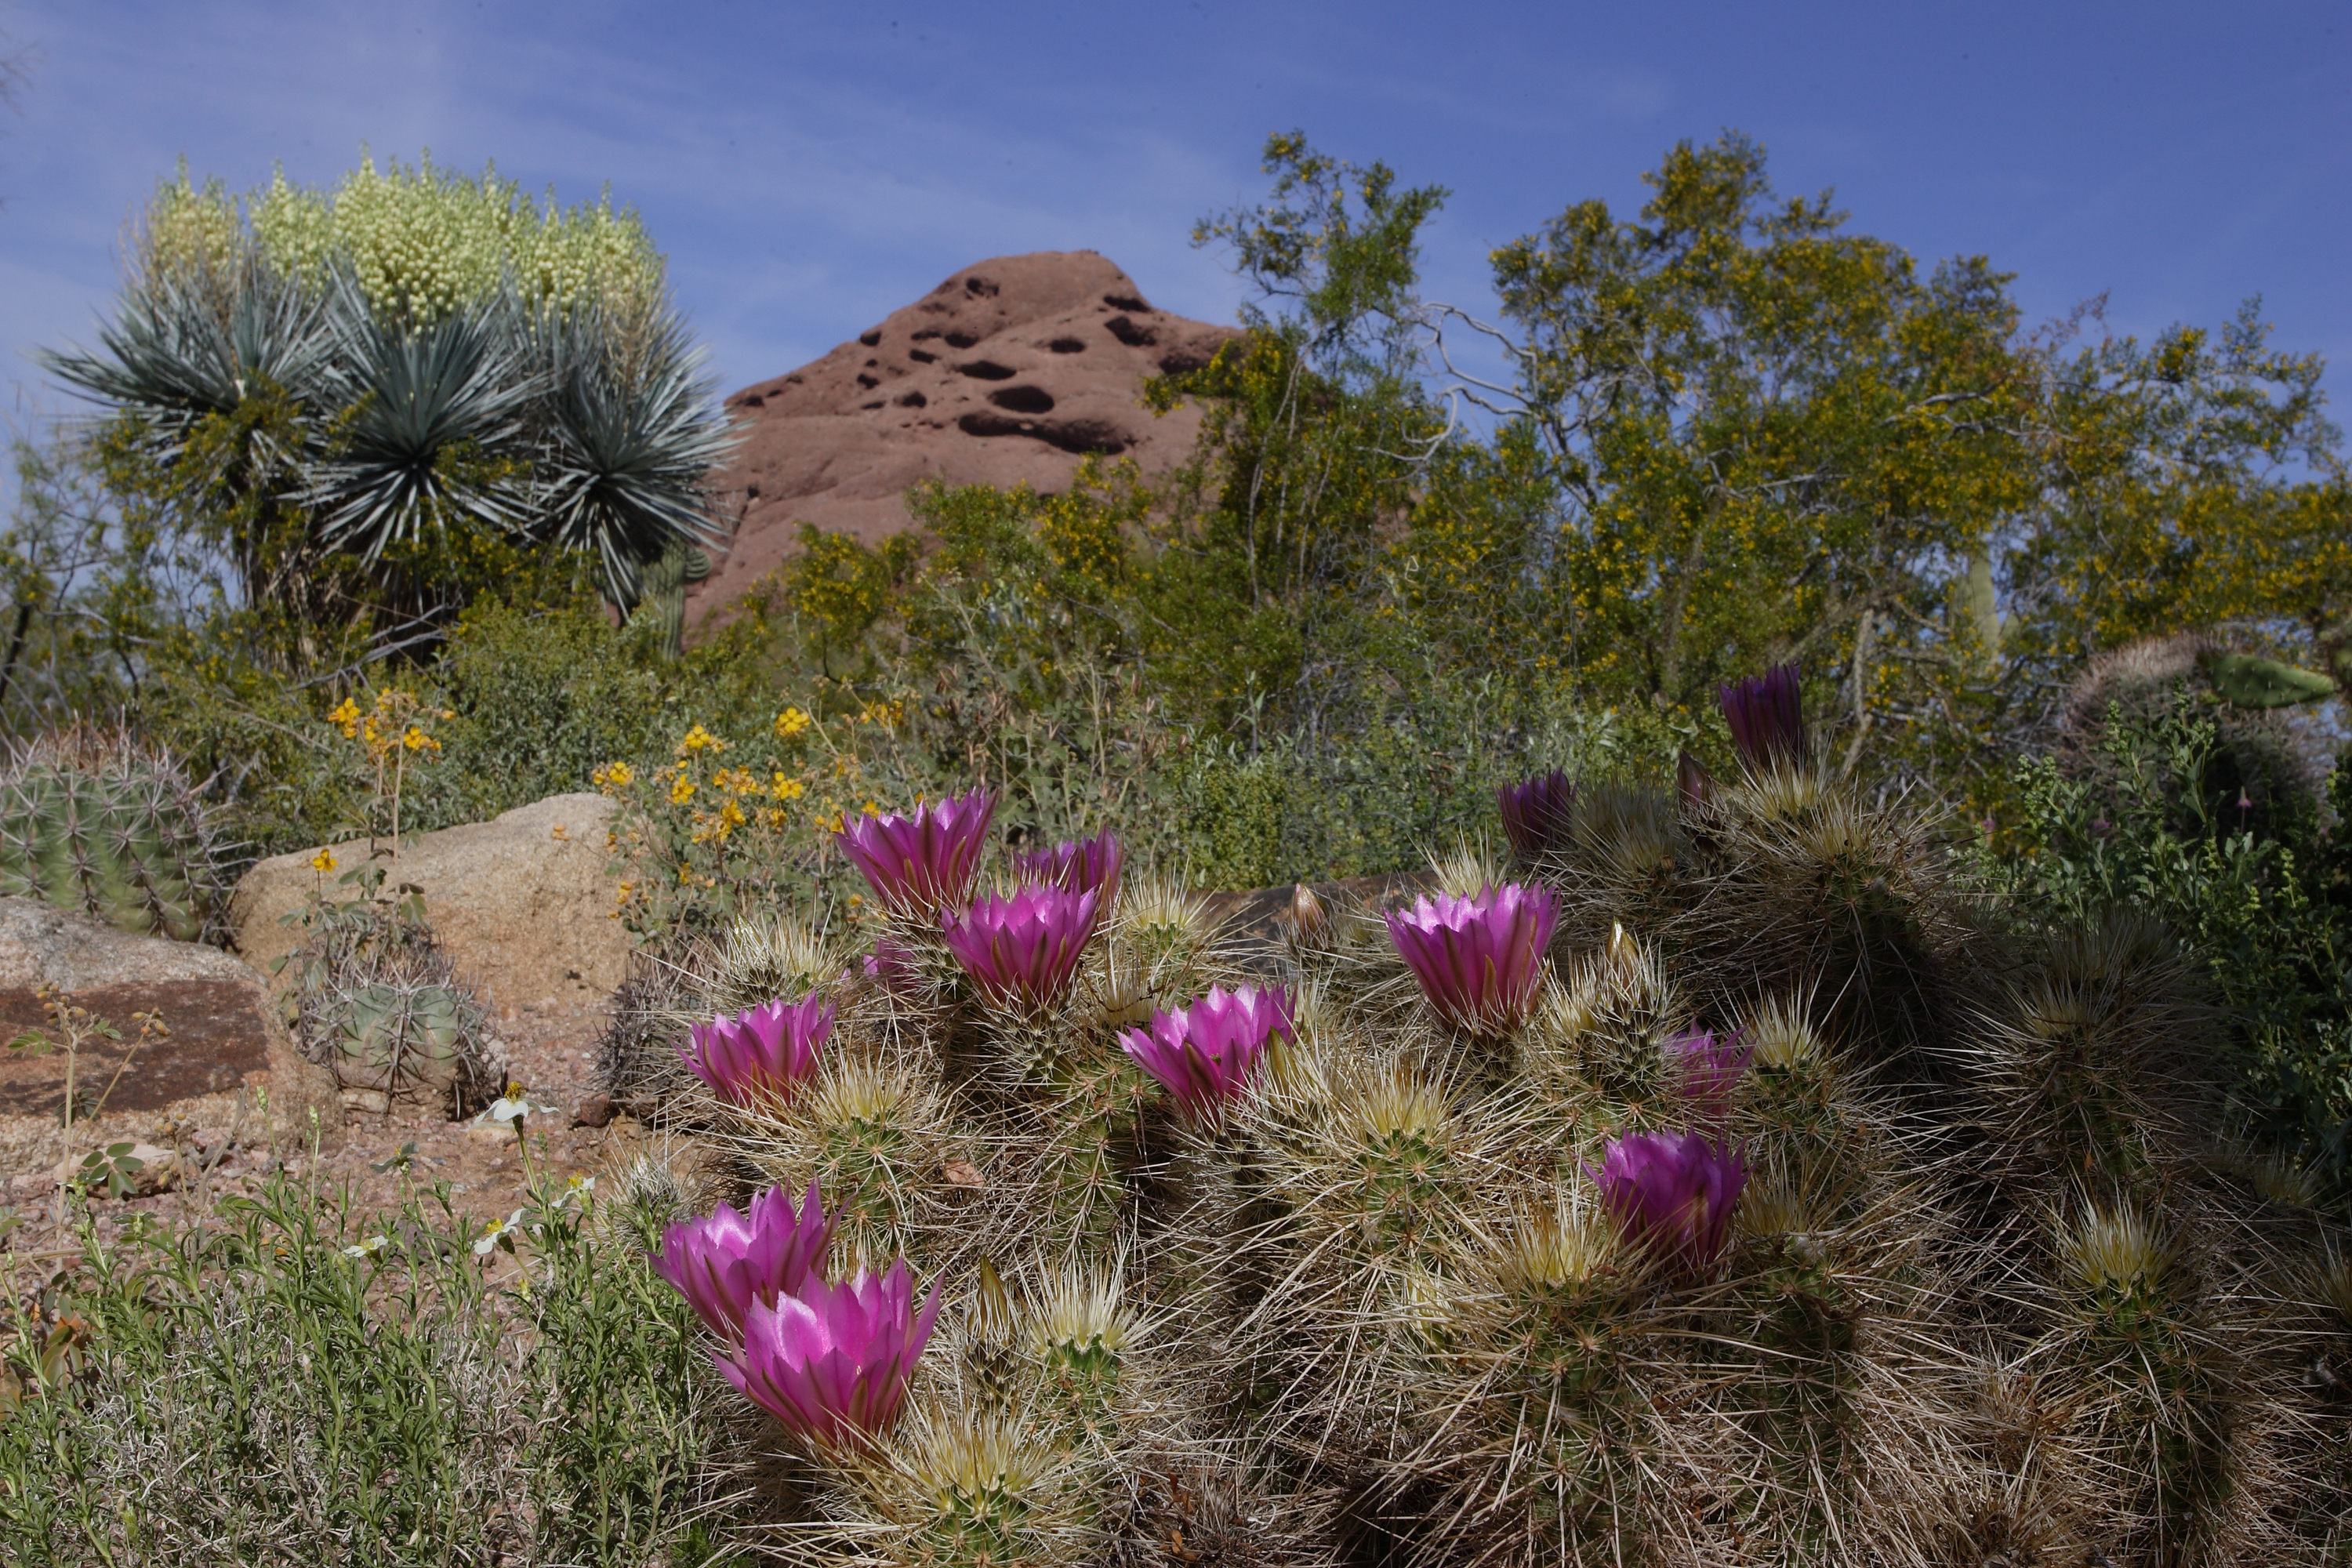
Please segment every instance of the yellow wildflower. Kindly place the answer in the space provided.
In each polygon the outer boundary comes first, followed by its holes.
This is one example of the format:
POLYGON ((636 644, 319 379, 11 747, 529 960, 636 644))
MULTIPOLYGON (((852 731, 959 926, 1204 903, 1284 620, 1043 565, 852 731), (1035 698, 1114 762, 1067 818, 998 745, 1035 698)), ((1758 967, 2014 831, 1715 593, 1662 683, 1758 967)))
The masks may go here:
POLYGON ((322 847, 311 859, 310 863, 314 870, 322 874, 335 869, 338 863, 335 858, 329 849, 322 847))
POLYGON ((617 789, 625 787, 634 781, 634 772, 625 762, 614 762, 597 768, 592 773, 592 782, 601 788, 617 789))
POLYGON ((744 811, 737 801, 730 799, 724 804, 719 815, 719 819, 727 830, 742 824, 747 820, 744 811))
POLYGON ((440 743, 417 726, 410 725, 403 735, 403 744, 411 752, 428 750, 438 752, 441 748, 440 743))
POLYGON ((342 728, 348 739, 356 739, 360 710, 354 700, 347 696, 340 705, 331 712, 328 721, 342 728))
POLYGON ((711 734, 700 724, 697 722, 678 743, 677 752, 682 757, 693 752, 708 750, 715 753, 728 749, 728 742, 711 734))
POLYGON ((878 804, 869 799, 864 802, 861 806, 862 814, 868 817, 878 817, 881 814, 881 808, 878 804))
POLYGON ((779 739, 789 739, 808 727, 813 721, 811 716, 795 706, 788 706, 774 721, 775 732, 779 739))
POLYGON ((691 798, 697 787, 692 780, 681 773, 670 785, 669 799, 672 805, 684 805, 691 798))
POLYGON ((801 781, 782 773, 773 774, 772 792, 778 800, 791 800, 800 798, 804 793, 805 786, 801 781))

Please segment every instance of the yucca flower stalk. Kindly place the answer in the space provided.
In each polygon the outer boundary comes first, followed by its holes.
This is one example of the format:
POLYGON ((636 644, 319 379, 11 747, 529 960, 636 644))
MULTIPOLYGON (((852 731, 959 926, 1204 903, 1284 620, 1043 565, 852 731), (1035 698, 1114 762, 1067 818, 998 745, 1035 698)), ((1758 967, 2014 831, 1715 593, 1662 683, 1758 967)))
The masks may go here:
POLYGON ((1744 1046, 1737 1030, 1719 1037, 1711 1030, 1694 1030, 1668 1037, 1663 1044, 1675 1085, 1695 1111, 1711 1125, 1720 1125, 1727 1115, 1731 1095, 1756 1054, 1752 1047, 1744 1046))
POLYGON ((814 1071, 820 1051, 834 1026, 835 1005, 812 994, 794 1004, 779 998, 745 1010, 732 1019, 715 1016, 709 1024, 692 1026, 680 1055, 688 1068, 719 1098, 742 1107, 787 1100, 814 1071))
POLYGON ((1576 792, 1574 784, 1561 770, 1555 770, 1512 785, 1502 786, 1497 793, 1498 810, 1512 850, 1524 861, 1535 861, 1568 832, 1576 792))
POLYGON ((1608 1142, 1601 1170, 1586 1169, 1601 1188, 1605 1207, 1627 1238, 1702 1271, 1722 1255, 1734 1207, 1748 1178, 1744 1154, 1728 1142, 1685 1131, 1632 1134, 1608 1142))
POLYGON ((889 813, 850 820, 834 837, 844 854, 861 871, 884 906, 894 913, 922 916, 960 906, 969 894, 996 804, 994 792, 983 789, 919 805, 911 814, 889 813))
POLYGON ((1775 666, 1763 674, 1720 687, 1717 699, 1740 755, 1751 769, 1762 770, 1782 762, 1802 764, 1810 759, 1810 746, 1802 713, 1798 667, 1792 663, 1775 666))
POLYGON ((1212 1120, 1223 1104, 1242 1093, 1274 1037, 1293 1039, 1293 999, 1288 988, 1258 989, 1245 986, 1229 992, 1213 985, 1206 995, 1176 1011, 1155 1010, 1150 1028, 1124 1030, 1119 1037, 1126 1053, 1162 1085, 1183 1114, 1194 1120, 1212 1120))
POLYGON ((774 1186, 753 1196, 743 1215, 722 1202, 710 1215, 671 1226, 665 1231, 660 1250, 651 1257, 653 1267, 685 1297, 705 1324, 730 1347, 740 1344, 745 1320, 754 1307, 773 1302, 820 1277, 834 1226, 821 1208, 817 1185, 812 1180, 802 1207, 796 1212, 785 1189, 774 1186))
POLYGON ((1115 903, 1123 863, 1123 847, 1118 838, 1108 828, 1090 839, 1060 842, 1052 848, 1027 852, 1016 858, 1016 866, 1024 879, 1076 892, 1099 891, 1106 908, 1115 903))
POLYGON ((944 918, 944 940, 981 991, 992 1001, 1006 1008, 1042 1009, 1057 1004, 1067 990, 1083 952, 1094 935, 1103 896, 1100 891, 1076 892, 1055 886, 1025 886, 1010 895, 978 900, 961 916, 944 918))
POLYGON ((1558 900, 1550 889, 1507 882, 1469 897, 1422 896, 1410 910, 1389 910, 1385 917, 1393 943, 1416 977, 1432 1007, 1448 1023, 1478 1033, 1504 1033, 1525 1019, 1542 977, 1542 959, 1558 917, 1558 900))
POLYGON ((746 1315, 740 1350, 734 1357, 718 1357, 719 1369, 738 1390, 796 1433, 829 1448, 853 1446, 887 1429, 903 1403, 907 1382, 930 1338, 940 1298, 937 1282, 919 1310, 914 1304, 911 1277, 902 1257, 879 1279, 862 1268, 852 1280, 831 1284, 811 1277, 796 1293, 780 1295, 771 1304, 755 1304, 746 1315))

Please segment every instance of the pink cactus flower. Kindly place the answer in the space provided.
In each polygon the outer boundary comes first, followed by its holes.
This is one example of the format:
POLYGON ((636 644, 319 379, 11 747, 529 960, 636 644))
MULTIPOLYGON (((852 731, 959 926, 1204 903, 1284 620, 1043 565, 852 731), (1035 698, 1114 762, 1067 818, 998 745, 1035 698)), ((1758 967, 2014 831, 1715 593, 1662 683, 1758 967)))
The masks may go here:
POLYGON ((1505 1031, 1525 1018, 1541 978, 1541 961, 1558 917, 1557 899, 1549 889, 1510 883, 1463 899, 1442 893, 1419 898, 1411 910, 1390 910, 1385 917, 1395 946, 1414 973, 1433 1008, 1451 1024, 1485 1034, 1505 1031))
POLYGON ((1609 1142, 1601 1171, 1588 1170, 1601 1189, 1604 1205, 1628 1238, 1702 1270, 1722 1255, 1734 1206, 1748 1177, 1743 1154, 1727 1141, 1713 1141, 1692 1132, 1636 1133, 1609 1142))
POLYGON ((753 1308, 800 1289, 821 1273, 833 1226, 821 1209, 817 1186, 813 1180, 802 1207, 796 1214, 788 1194, 779 1186, 755 1194, 742 1215, 723 1202, 711 1215, 669 1226, 651 1263, 684 1296, 707 1326, 730 1346, 740 1343, 745 1318, 753 1308))
POLYGON ((1163 1085, 1184 1114, 1202 1121, 1213 1117, 1223 1103, 1239 1095, 1274 1036, 1293 1038, 1292 995, 1286 988, 1262 990, 1244 986, 1231 993, 1214 985, 1206 995, 1176 1011, 1155 1010, 1149 1031, 1130 1028, 1119 1036, 1126 1053, 1163 1085))
POLYGON ((1762 769, 1782 760, 1801 764, 1809 760, 1810 747, 1802 713, 1798 668, 1792 663, 1772 667, 1764 675, 1721 686, 1717 697, 1738 752, 1750 767, 1762 769))
POLYGON ((924 915, 960 905, 969 893, 996 804, 993 791, 979 790, 918 805, 910 815, 893 813, 851 820, 834 837, 845 855, 860 869, 885 907, 897 913, 924 915))
POLYGON ((1522 860, 1533 861, 1565 837, 1570 823, 1576 788, 1562 771, 1554 771, 1498 789, 1498 810, 1512 849, 1522 860))
POLYGON ((919 1310, 914 1306, 910 1276, 903 1257, 879 1279, 861 1268, 854 1280, 833 1284, 811 1278, 797 1293, 779 1295, 772 1304, 755 1304, 746 1315, 740 1352, 717 1360, 719 1370, 737 1389, 794 1431, 823 1445, 842 1447, 886 1430, 902 1403, 907 1383, 930 1336, 940 1302, 937 1282, 919 1310))
POLYGON ((813 994, 793 1004, 780 998, 746 1010, 732 1019, 715 1017, 709 1024, 691 1026, 688 1043, 679 1053, 688 1068, 719 1097, 741 1107, 787 1099, 814 1072, 820 1051, 835 1022, 835 1005, 813 994))
POLYGON ((1011 896, 978 900, 961 917, 944 917, 944 940, 984 994, 1001 1005, 1042 1008, 1057 1004, 1068 987, 1084 949, 1093 937, 1103 896, 1100 889, 1077 893, 1057 886, 1021 887, 1011 896))
POLYGON ((1052 848, 1028 852, 1017 858, 1016 865, 1024 878, 1079 893, 1099 889, 1105 909, 1115 903, 1123 861, 1123 848, 1118 837, 1107 828, 1091 839, 1061 842, 1052 848))
POLYGON ((1728 1114, 1730 1096, 1755 1055, 1752 1047, 1742 1047, 1737 1030, 1718 1039, 1711 1030, 1696 1030, 1669 1037, 1663 1044, 1679 1091, 1710 1121, 1719 1125, 1728 1114))

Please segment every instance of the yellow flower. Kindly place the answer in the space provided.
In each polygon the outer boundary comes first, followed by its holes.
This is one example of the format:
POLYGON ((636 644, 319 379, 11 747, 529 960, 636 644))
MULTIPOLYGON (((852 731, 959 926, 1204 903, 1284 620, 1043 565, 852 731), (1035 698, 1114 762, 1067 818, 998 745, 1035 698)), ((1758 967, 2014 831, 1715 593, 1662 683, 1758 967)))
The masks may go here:
POLYGON ((681 775, 673 782, 669 791, 669 800, 674 805, 683 805, 691 798, 696 789, 695 784, 688 777, 681 775))
POLYGON ((414 752, 427 750, 437 752, 441 749, 440 743, 418 727, 411 725, 406 730, 403 737, 403 742, 409 751, 414 752))
POLYGON ((625 762, 615 762, 598 768, 592 773, 592 781, 601 788, 624 789, 634 781, 634 772, 625 762))
POLYGON ((680 757, 707 749, 714 753, 728 749, 728 743, 709 732, 700 724, 697 722, 678 743, 677 751, 680 757))
POLYGON ((869 817, 878 817, 881 814, 881 809, 877 803, 868 800, 862 804, 861 810, 863 815, 869 817))
POLYGON ((808 727, 812 721, 811 716, 795 706, 788 706, 774 721, 774 729, 779 739, 788 739, 808 727))
POLYGON ((730 798, 723 805, 718 818, 727 830, 741 825, 747 820, 745 814, 738 802, 730 798))
POLYGON ((356 739, 360 711, 354 700, 347 696, 340 705, 331 712, 328 721, 342 728, 347 738, 356 739))
POLYGON ((778 800, 791 800, 800 798, 804 793, 804 784, 780 772, 773 775, 772 793, 778 800))
POLYGON ((311 859, 310 863, 314 870, 321 874, 333 870, 339 863, 329 849, 323 847, 311 859))

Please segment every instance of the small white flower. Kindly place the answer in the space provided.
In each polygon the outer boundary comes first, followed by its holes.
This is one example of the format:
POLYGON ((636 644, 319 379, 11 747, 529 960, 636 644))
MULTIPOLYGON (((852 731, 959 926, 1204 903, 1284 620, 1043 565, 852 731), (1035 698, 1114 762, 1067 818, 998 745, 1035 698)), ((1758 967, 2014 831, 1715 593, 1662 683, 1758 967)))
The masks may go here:
POLYGON ((585 1206, 592 1195, 596 1184, 596 1177, 573 1175, 568 1179, 565 1190, 556 1200, 556 1207, 561 1208, 568 1206, 585 1206))
POLYGON ((346 1247, 342 1250, 344 1256, 356 1258, 365 1257, 383 1251, 388 1245, 388 1236, 378 1234, 362 1242, 346 1247))
POLYGON ((519 1208, 504 1221, 491 1221, 473 1245, 472 1251, 476 1256, 485 1256, 499 1244, 501 1238, 520 1226, 525 1211, 519 1208))
POLYGON ((478 1124, 485 1120, 501 1124, 508 1124, 533 1114, 552 1114, 556 1107, 533 1103, 527 1099, 527 1091, 520 1084, 509 1084, 506 1093, 493 1102, 485 1112, 476 1118, 478 1124))

